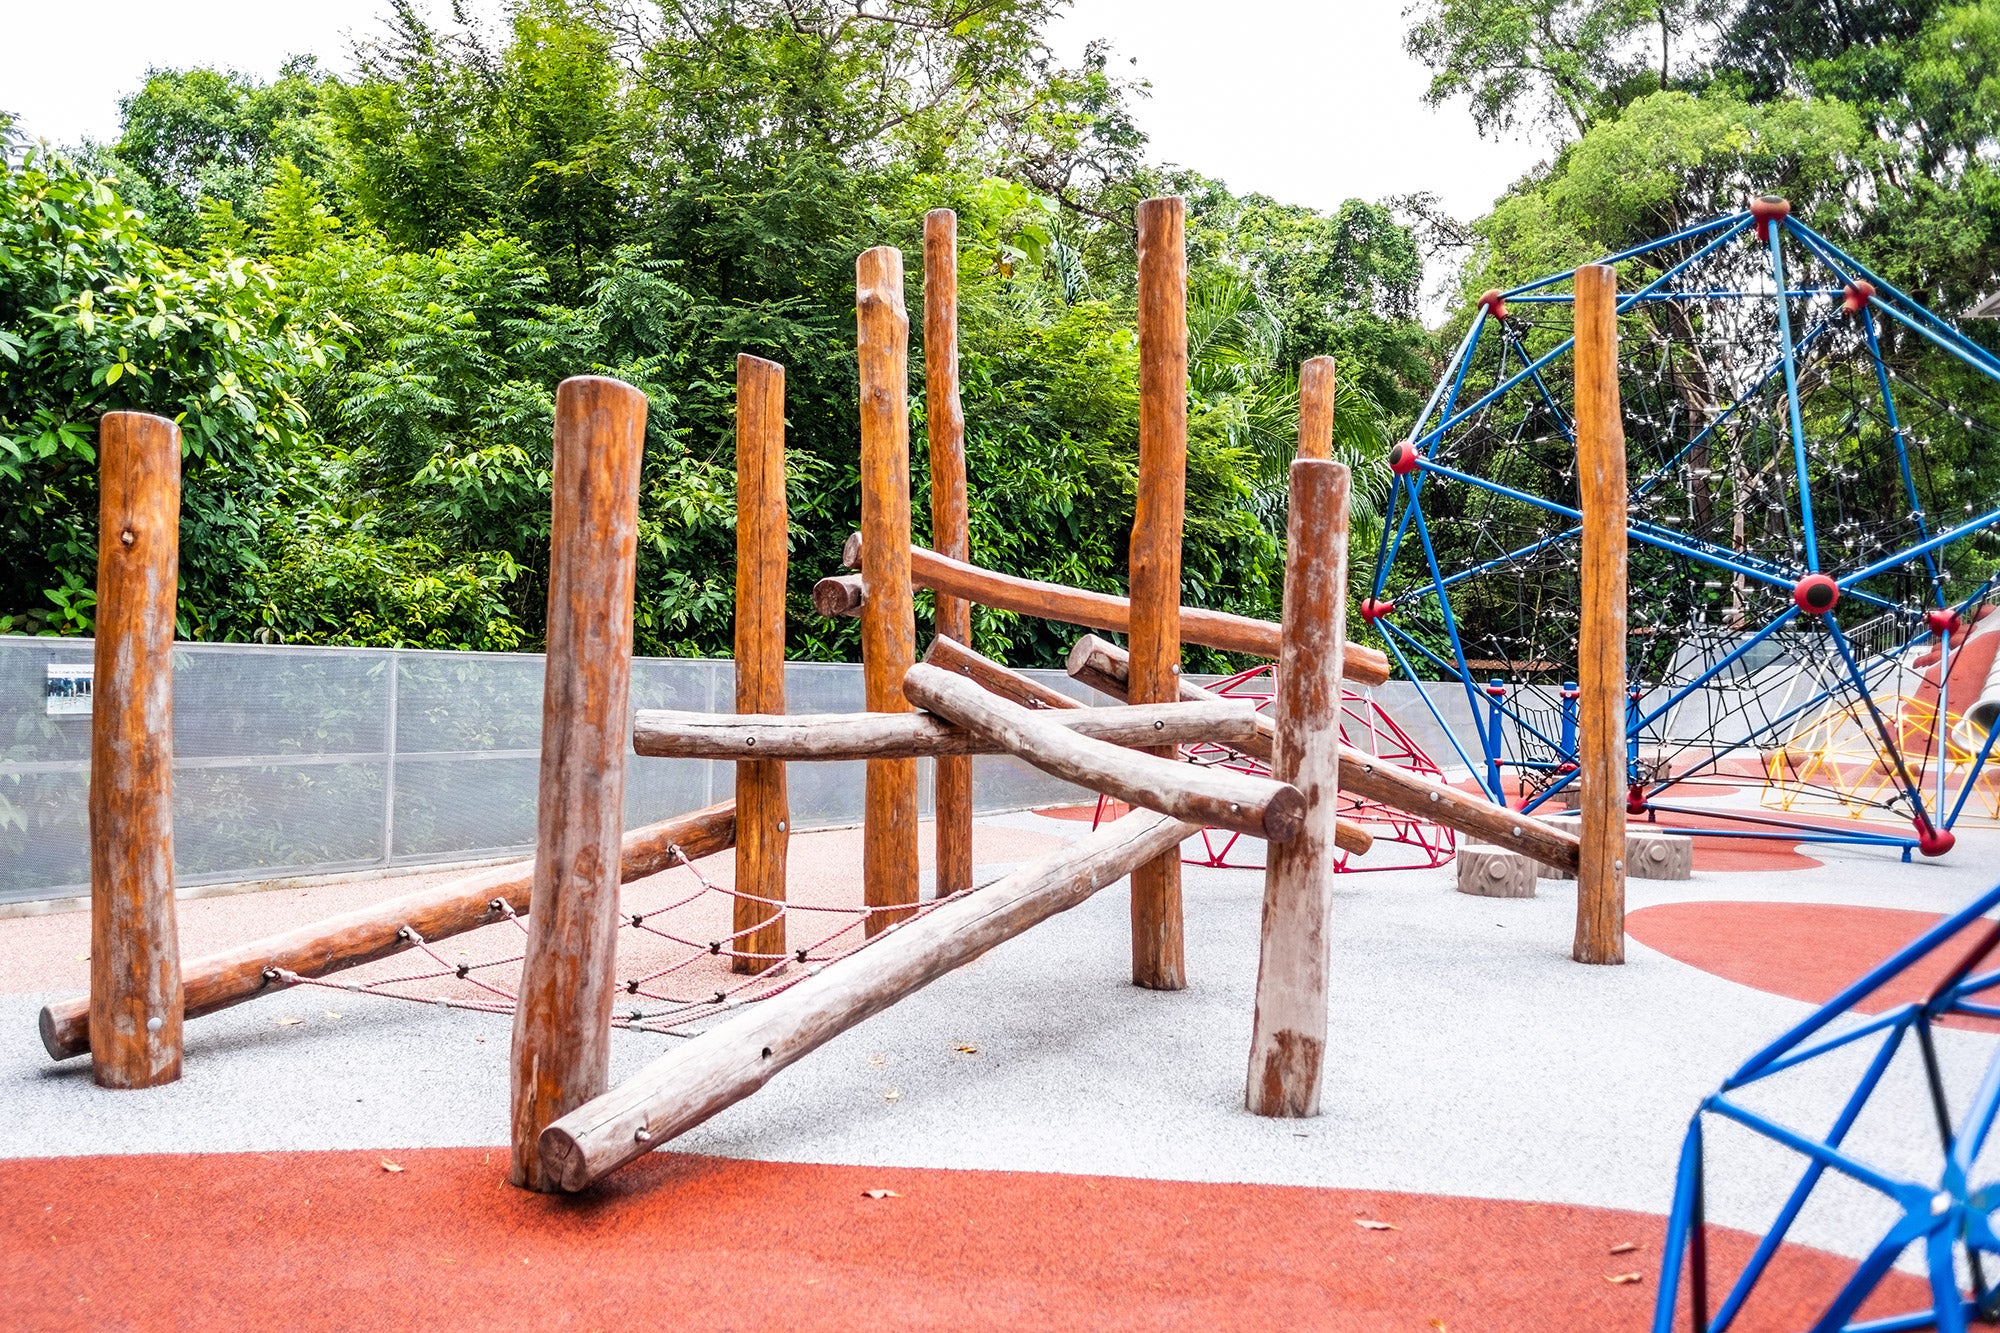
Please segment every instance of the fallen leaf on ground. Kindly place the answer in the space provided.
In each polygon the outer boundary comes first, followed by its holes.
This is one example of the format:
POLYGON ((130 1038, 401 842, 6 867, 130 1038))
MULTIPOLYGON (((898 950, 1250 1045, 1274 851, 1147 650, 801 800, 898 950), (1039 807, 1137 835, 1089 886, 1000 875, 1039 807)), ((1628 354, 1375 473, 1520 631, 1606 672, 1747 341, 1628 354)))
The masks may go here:
POLYGON ((871 1189, 863 1191, 863 1196, 872 1199, 897 1198, 902 1197, 898 1192, 886 1189, 871 1189))
POLYGON ((956 1048, 957 1052, 969 1054, 978 1054, 980 1049, 977 1045, 968 1043, 961 1043, 956 1048))
POLYGON ((337 1020, 343 1017, 341 1013, 333 1011, 324 1011, 324 1018, 331 1020, 337 1020))
POLYGON ((1613 1255, 1635 1252, 1639 1247, 1637 1242, 1628 1240, 1617 1244, 1611 1247, 1608 1252, 1613 1255))
POLYGON ((404 1173, 405 1167, 384 1158, 381 1162, 381 1166, 384 1171, 390 1173, 404 1173))
POLYGON ((302 1025, 305 1020, 300 1017, 293 1016, 281 1018, 277 1021, 277 1025, 282 1026, 289 1026, 302 1025))
POLYGON ((1356 1225, 1369 1230, 1388 1231, 1400 1230, 1400 1226, 1383 1221, 1356 1217, 1355 1221, 1356 1225))
POLYGON ((1440 1333, 1447 1333, 1447 1325, 1440 1319, 1433 1318, 1429 1322, 1430 1327, 1440 1333))
POLYGON ((1639 1272, 1628 1272, 1617 1274, 1605 1274, 1605 1280, 1609 1283, 1617 1285, 1638 1283, 1643 1281, 1643 1274, 1639 1272))
POLYGON ((900 1090, 891 1088, 882 1095, 884 1100, 890 1102, 899 1101, 901 1096, 900 1090))

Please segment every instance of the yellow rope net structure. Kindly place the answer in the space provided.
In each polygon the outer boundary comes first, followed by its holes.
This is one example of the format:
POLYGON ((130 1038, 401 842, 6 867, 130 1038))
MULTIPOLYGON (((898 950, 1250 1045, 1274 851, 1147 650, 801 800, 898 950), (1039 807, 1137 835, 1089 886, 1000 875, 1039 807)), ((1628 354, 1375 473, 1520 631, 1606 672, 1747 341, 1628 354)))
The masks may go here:
MULTIPOLYGON (((1829 702, 1803 720, 1780 747, 1766 753, 1762 803, 1766 808, 1844 814, 1856 820, 1892 813, 1907 817, 1910 812, 1867 704, 1829 702)), ((1947 711, 1941 728, 1935 702, 1901 693, 1877 701, 1885 722, 1915 781, 1927 790, 1943 786, 1955 791, 1979 761, 1983 739, 1958 711, 1947 711)), ((2000 825, 2000 771, 1990 767, 1981 773, 1960 817, 2000 825)))

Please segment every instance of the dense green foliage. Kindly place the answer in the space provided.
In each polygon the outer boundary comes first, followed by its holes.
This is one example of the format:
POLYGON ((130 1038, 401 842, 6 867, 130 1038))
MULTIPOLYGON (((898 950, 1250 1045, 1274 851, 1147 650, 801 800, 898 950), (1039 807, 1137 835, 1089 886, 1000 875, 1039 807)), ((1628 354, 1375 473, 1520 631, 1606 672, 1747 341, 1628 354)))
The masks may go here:
MULTIPOLYGON (((1102 51, 1063 68, 1040 37, 1058 0, 897 0, 865 10, 832 0, 716 0, 670 5, 518 0, 497 33, 434 23, 401 0, 346 80, 296 59, 270 84, 210 70, 157 71, 125 102, 122 138, 66 157, 35 150, 1 179, 0 297, 0 374, 0 459, 13 525, 0 578, 0 629, 87 630, 93 417, 108 405, 187 413, 192 528, 184 534, 184 617, 191 634, 295 642, 533 648, 543 621, 553 387, 566 374, 611 373, 649 394, 637 622, 642 653, 727 653, 734 577, 733 359, 746 350, 787 365, 794 655, 849 656, 855 628, 813 618, 806 595, 859 517, 853 263, 860 249, 890 242, 909 254, 912 325, 921 330, 921 217, 933 206, 959 210, 965 382, 975 551, 993 566, 1110 590, 1122 586, 1133 497, 1137 410, 1131 207, 1144 194, 1173 189, 1190 197, 1192 382, 1187 573, 1193 600, 1268 616, 1279 594, 1282 473, 1294 439, 1296 362, 1325 351, 1343 362, 1342 441, 1376 488, 1385 430, 1414 409, 1432 366, 1414 309, 1422 268, 1411 234, 1386 208, 1353 200, 1332 215, 1232 194, 1217 182, 1150 168, 1102 51), (170 375, 151 344, 130 340, 170 291, 187 305, 170 375), (233 434, 218 435, 196 386, 225 370, 241 388, 233 434), (72 254, 41 201, 53 193, 116 219, 59 222, 92 240, 72 254), (45 341, 93 306, 117 310, 57 358, 45 341)), ((981 646, 1014 660, 1054 660, 1063 645, 1040 625, 993 614, 978 623, 981 646)), ((917 529, 927 530, 919 345, 913 348, 917 529)))

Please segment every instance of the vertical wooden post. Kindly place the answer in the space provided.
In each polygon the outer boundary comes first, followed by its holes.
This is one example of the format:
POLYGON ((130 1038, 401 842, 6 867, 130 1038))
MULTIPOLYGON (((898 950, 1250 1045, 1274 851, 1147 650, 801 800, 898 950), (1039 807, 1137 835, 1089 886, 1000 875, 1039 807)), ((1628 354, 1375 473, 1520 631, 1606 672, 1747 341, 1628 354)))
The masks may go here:
MULTIPOLYGON (((904 302, 902 254, 886 245, 864 252, 857 261, 857 317, 861 404, 862 574, 867 597, 861 613, 866 705, 870 711, 912 711, 902 692, 902 678, 915 659, 915 629, 910 564, 911 521, 908 396, 908 320, 904 302)), ((868 760, 864 820, 864 902, 871 907, 901 907, 918 901, 917 760, 868 760)), ((907 915, 898 911, 872 914, 865 929, 870 937, 907 915)))
MULTIPOLYGON (((924 346, 927 430, 930 462, 933 549, 953 559, 969 561, 969 527, 963 409, 960 396, 957 309, 956 216, 949 208, 927 212, 925 226, 924 346)), ((972 886, 972 759, 958 755, 935 760, 936 895, 941 898, 972 886)), ((971 603, 939 593, 935 597, 937 635, 971 645, 971 603)))
MULTIPOLYGON (((746 354, 737 359, 737 559, 734 651, 737 713, 781 714, 786 710, 784 685, 788 554, 788 521, 784 452, 784 367, 746 354)), ((755 760, 736 763, 736 890, 734 925, 739 953, 763 957, 737 957, 732 964, 736 972, 758 973, 782 959, 786 951, 786 922, 778 903, 785 899, 789 819, 786 769, 783 761, 755 760)))
POLYGON ((178 1080, 182 1071, 183 996, 174 897, 172 814, 172 645, 175 628, 181 479, 179 430, 171 420, 143 413, 113 412, 100 421, 100 510, 89 804, 92 900, 89 1033, 94 1080, 105 1088, 146 1088, 178 1080))
POLYGON ((566 379, 557 390, 554 438, 546 665, 537 831, 527 948, 513 1033, 511 1083, 512 1183, 546 1193, 558 1187, 544 1175, 537 1139, 546 1125, 606 1090, 613 997, 633 622, 638 487, 647 407, 643 393, 614 379, 588 376, 566 379))
MULTIPOLYGON (((1135 703, 1171 702, 1179 698, 1181 571, 1185 492, 1188 360, 1183 200, 1169 197, 1143 200, 1136 209, 1140 378, 1138 485, 1130 552, 1130 700, 1135 703)), ((1141 865, 1132 875, 1131 917, 1134 983, 1151 989, 1176 990, 1186 986, 1182 912, 1180 852, 1177 848, 1141 865)))
MULTIPOLYGON (((1256 1115, 1305 1118, 1319 1114, 1328 1014, 1328 982, 1342 697, 1340 662, 1344 645, 1350 476, 1346 466, 1322 458, 1300 458, 1291 465, 1288 535, 1272 776, 1297 786, 1308 798, 1305 823, 1291 842, 1268 847, 1256 1005, 1245 1104, 1256 1115)), ((1307 419, 1301 414, 1301 450, 1306 448, 1307 419)))
POLYGON ((1327 460, 1332 459, 1332 448, 1336 387, 1335 361, 1332 357, 1320 356, 1306 360, 1301 367, 1299 381, 1299 414, 1297 458, 1327 460))
POLYGON ((1616 274, 1610 265, 1586 265, 1575 271, 1575 402, 1582 532, 1578 731, 1581 798, 1580 854, 1573 958, 1581 963, 1623 963, 1627 767, 1625 695, 1627 600, 1627 473, 1617 371, 1616 274))

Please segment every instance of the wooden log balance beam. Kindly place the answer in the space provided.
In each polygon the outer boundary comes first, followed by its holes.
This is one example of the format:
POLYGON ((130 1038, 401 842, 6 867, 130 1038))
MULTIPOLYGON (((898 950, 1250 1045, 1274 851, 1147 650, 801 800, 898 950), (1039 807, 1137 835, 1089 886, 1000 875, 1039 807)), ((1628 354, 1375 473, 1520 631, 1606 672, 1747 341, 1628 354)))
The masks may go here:
MULTIPOLYGON (((1093 711, 1080 702, 953 641, 938 638, 926 653, 925 662, 969 678, 986 690, 1035 711, 1049 710, 1069 714, 1078 710, 1093 711)), ((1337 821, 1335 833, 1336 846, 1353 855, 1365 855, 1372 849, 1373 837, 1364 827, 1344 819, 1337 821)), ((1258 735, 1246 738, 1241 747, 1224 742, 1247 753, 1258 745, 1271 723, 1257 713, 1258 735)), ((1122 673, 1116 690, 1103 691, 1125 698, 1122 673)), ((1220 702, 1220 697, 1204 691, 1202 699, 1220 702)))
MULTIPOLYGON (((450 881, 187 962, 182 967, 184 1018, 201 1017, 288 987, 284 977, 317 978, 392 956, 422 941, 435 942, 529 912, 534 861, 524 860, 481 870, 450 881)), ((627 883, 674 867, 680 854, 693 861, 731 848, 735 841, 735 805, 733 800, 627 832, 621 842, 619 880, 627 883)), ((80 997, 48 1004, 40 1013, 40 1034, 50 1057, 62 1061, 91 1051, 88 1000, 80 997)))
POLYGON ((986 886, 892 929, 852 954, 812 970, 806 979, 676 1048, 624 1083, 547 1126, 540 1139, 544 1178, 565 1191, 579 1191, 757 1091, 783 1069, 835 1037, 1033 926, 1075 906, 1126 875, 1135 864, 1175 849, 1199 828, 1153 811, 1135 811, 1084 838, 986 886))
POLYGON ((929 664, 917 663, 904 675, 903 692, 912 702, 955 723, 1051 775, 1144 808, 1209 827, 1224 828, 1284 844, 1297 833, 1305 812, 1305 798, 1296 788, 1270 779, 1188 764, 1161 755, 1126 749, 1078 734, 1043 715, 985 691, 971 681, 929 664))
MULTIPOLYGON (((913 546, 909 552, 912 585, 996 609, 1122 634, 1131 632, 1131 615, 1129 598, 999 573, 913 546)), ((1179 615, 1183 642, 1274 660, 1279 656, 1280 626, 1269 622, 1203 608, 1183 606, 1179 615)), ((860 581, 836 574, 819 582, 814 591, 815 608, 825 615, 857 615, 866 598, 860 581)), ((1344 678, 1357 685, 1380 685, 1391 677, 1386 654, 1364 645, 1347 644, 1342 666, 1344 678)), ((842 561, 850 569, 859 567, 864 546, 857 535, 848 538, 842 561)))
MULTIPOLYGON (((1467 836, 1525 853, 1536 861, 1573 871, 1580 855, 1577 836, 1520 812, 1512 811, 1344 744, 1340 750, 1338 777, 1341 790, 1419 816, 1467 836)), ((1066 666, 1071 677, 1114 698, 1124 698, 1128 669, 1125 649, 1095 636, 1086 634, 1073 648, 1066 666)), ((1260 712, 1258 736, 1237 749, 1268 764, 1274 757, 1275 721, 1260 712)), ((1184 678, 1181 684, 1182 700, 1215 699, 1222 697, 1184 678)))
MULTIPOLYGON (((634 749, 640 756, 693 759, 792 761, 847 761, 871 758, 928 758, 1003 753, 1002 746, 930 713, 733 714, 645 709, 635 716, 634 749)), ((1087 708, 1050 712, 1046 721, 1097 741, 1125 747, 1217 743, 1234 746, 1257 734, 1257 714, 1248 701, 1217 700, 1115 708, 1087 708)))

